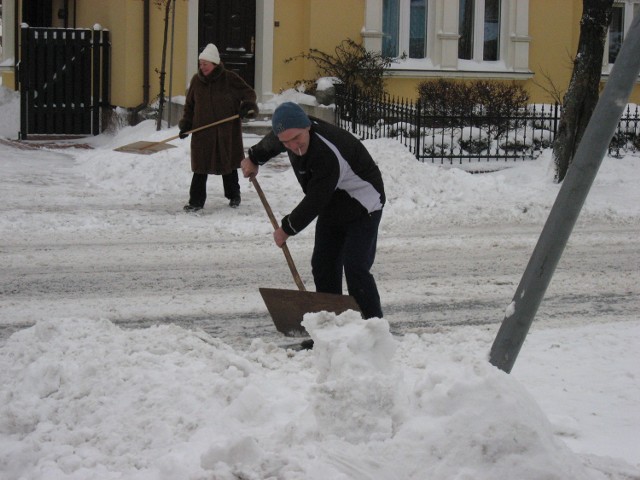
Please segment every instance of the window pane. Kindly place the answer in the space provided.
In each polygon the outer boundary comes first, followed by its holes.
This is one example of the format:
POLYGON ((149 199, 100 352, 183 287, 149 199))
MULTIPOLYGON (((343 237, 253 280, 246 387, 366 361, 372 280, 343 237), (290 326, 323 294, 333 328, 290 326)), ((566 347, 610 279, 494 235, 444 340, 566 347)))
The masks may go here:
POLYGON ((409 58, 424 58, 426 55, 426 35, 427 9, 426 0, 411 0, 410 11, 410 27, 409 50, 409 58))
POLYGON ((609 30, 609 63, 614 63, 622 44, 624 29, 624 6, 616 5, 613 8, 611 24, 609 30))
POLYGON ((383 25, 382 54, 391 57, 398 57, 399 24, 399 4, 400 0, 383 0, 383 25))
POLYGON ((461 59, 472 59, 473 51, 473 35, 474 13, 474 0, 460 0, 459 7, 459 34, 458 57, 461 59))
POLYGON ((499 60, 500 18, 500 0, 485 0, 484 27, 483 61, 494 61, 499 60))

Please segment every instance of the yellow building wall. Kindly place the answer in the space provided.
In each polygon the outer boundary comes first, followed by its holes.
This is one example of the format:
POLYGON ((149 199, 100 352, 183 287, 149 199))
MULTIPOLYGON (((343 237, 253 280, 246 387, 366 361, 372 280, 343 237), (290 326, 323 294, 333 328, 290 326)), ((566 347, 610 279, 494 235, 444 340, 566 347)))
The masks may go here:
POLYGON ((305 79, 305 62, 300 60, 285 63, 286 59, 293 57, 306 50, 309 42, 308 37, 309 11, 307 2, 295 0, 277 0, 274 5, 273 64, 273 89, 275 93, 292 87, 294 82, 305 79))
POLYGON ((285 64, 285 60, 303 53, 308 53, 313 48, 334 56, 336 46, 349 37, 356 41, 361 41, 360 32, 364 23, 364 0, 276 0, 274 8, 274 18, 276 25, 274 29, 273 76, 273 90, 277 93, 294 86, 297 81, 315 79, 322 75, 312 61, 299 59, 285 64))
MULTIPOLYGON (((564 9, 557 9, 557 0, 535 0, 530 3, 530 14, 529 31, 532 39, 530 53, 530 67, 535 73, 535 77, 524 84, 525 88, 530 92, 531 97, 530 101, 540 103, 550 103, 555 100, 548 90, 560 92, 560 98, 566 93, 571 77, 580 35, 580 22, 582 14, 582 0, 572 0, 571 5, 564 9)), ((628 101, 634 103, 640 103, 640 87, 637 82, 628 101)), ((600 88, 604 88, 604 81, 600 88)))
POLYGON ((111 102, 115 105, 127 107, 132 107, 142 102, 142 58, 143 44, 142 33, 143 29, 142 18, 143 2, 128 0, 111 0, 107 2, 101 2, 97 0, 86 0, 78 3, 77 20, 77 28, 90 28, 93 24, 98 23, 110 32, 111 50, 111 102))
MULTIPOLYGON (((165 97, 186 95, 189 79, 185 76, 187 57, 187 20, 188 0, 176 0, 175 25, 175 33, 173 37, 173 60, 171 66, 171 26, 172 20, 170 14, 166 49, 165 70, 166 74, 164 87, 165 97), (172 91, 169 90, 170 68, 172 68, 172 91)), ((152 1, 151 14, 151 37, 150 41, 151 47, 150 67, 151 99, 156 99, 160 92, 160 80, 156 70, 160 71, 162 63, 162 53, 164 37, 164 26, 165 8, 160 9, 154 6, 152 1)))
MULTIPOLYGON (((140 105, 144 98, 144 2, 140 0, 85 0, 77 2, 76 28, 92 28, 96 23, 109 30, 111 43, 111 103, 118 106, 130 108, 140 105)), ((164 33, 165 8, 157 6, 155 2, 151 0, 149 9, 150 21, 149 97, 150 103, 157 99, 160 89, 160 78, 164 33)), ((186 68, 186 44, 187 0, 176 0, 173 70, 172 89, 174 95, 184 95, 186 90, 186 81, 184 73, 186 68)), ((165 71, 165 96, 170 95, 169 89, 171 60, 171 26, 172 20, 170 14, 167 44, 165 71)))
POLYGON ((576 54, 580 31, 580 20, 582 12, 582 2, 577 0, 567 1, 564 8, 557 8, 557 0, 537 0, 529 3, 530 8, 529 35, 531 39, 529 55, 529 67, 535 74, 533 79, 526 81, 523 85, 530 94, 530 102, 535 103, 551 103, 556 100, 550 92, 559 92, 561 96, 567 91, 573 68, 573 60, 576 54))

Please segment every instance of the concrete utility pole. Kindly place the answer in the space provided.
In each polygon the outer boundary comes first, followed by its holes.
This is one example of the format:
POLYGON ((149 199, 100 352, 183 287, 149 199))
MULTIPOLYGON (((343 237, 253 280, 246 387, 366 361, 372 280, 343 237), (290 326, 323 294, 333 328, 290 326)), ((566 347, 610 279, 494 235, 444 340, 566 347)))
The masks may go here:
POLYGON ((489 361, 495 366, 506 372, 510 373, 567 242, 614 133, 640 71, 640 15, 636 15, 624 41, 607 83, 584 133, 573 162, 567 173, 539 239, 492 346, 489 361))

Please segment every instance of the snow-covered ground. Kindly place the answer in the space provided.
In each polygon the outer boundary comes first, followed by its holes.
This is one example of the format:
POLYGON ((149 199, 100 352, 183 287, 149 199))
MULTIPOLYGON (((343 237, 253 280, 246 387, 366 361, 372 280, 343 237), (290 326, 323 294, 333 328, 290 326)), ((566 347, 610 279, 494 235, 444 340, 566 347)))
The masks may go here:
MULTIPOLYGON (((383 173, 389 200, 382 219, 376 273, 386 319, 362 321, 353 313, 307 315, 304 324, 315 341, 315 350, 296 352, 281 347, 295 340, 278 335, 257 290, 261 286, 296 289, 281 251, 273 245, 269 221, 253 188, 244 180, 241 208, 229 209, 219 177, 210 177, 208 203, 200 214, 184 214, 190 178, 188 141, 172 141, 175 148, 147 156, 116 152, 113 148, 139 140, 159 141, 177 133, 176 128, 157 132, 152 121, 87 140, 92 149, 28 149, 16 145, 19 112, 17 94, 0 87, 0 370, 0 476, 3 480, 68 479, 306 479, 640 479, 640 319, 640 246, 640 158, 605 159, 580 218, 511 375, 490 366, 486 357, 560 186, 554 184, 549 151, 536 161, 514 163, 500 172, 481 175, 419 163, 394 140, 365 141, 383 173)), ((288 212, 302 195, 285 158, 279 158, 262 168, 258 178, 277 217, 288 212)), ((304 282, 312 289, 309 264, 313 227, 287 242, 304 282)), ((246 135, 245 147, 260 139, 246 135)))

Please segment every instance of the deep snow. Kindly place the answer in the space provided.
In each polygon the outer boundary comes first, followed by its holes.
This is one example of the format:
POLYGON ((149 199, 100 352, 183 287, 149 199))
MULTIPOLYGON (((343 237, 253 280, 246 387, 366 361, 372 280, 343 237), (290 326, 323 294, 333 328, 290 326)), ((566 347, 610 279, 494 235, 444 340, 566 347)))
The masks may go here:
MULTIPOLYGON (((0 289, 0 477, 4 479, 499 479, 640 479, 639 298, 640 158, 605 159, 548 296, 510 376, 489 365, 487 353, 559 187, 552 182, 549 151, 536 161, 514 163, 501 172, 479 175, 419 163, 393 140, 365 141, 384 174, 389 201, 382 220, 376 270, 386 318, 362 321, 353 313, 307 315, 305 325, 316 343, 313 351, 294 352, 281 347, 288 341, 275 332, 257 290, 260 285, 294 288, 281 254, 270 239, 270 225, 253 189, 244 182, 242 207, 232 211, 222 197, 220 178, 210 178, 208 204, 200 215, 182 213, 189 182, 188 141, 173 141, 177 148, 147 156, 117 153, 112 149, 137 140, 162 140, 178 130, 156 131, 153 121, 87 140, 93 149, 24 149, 15 142, 19 112, 16 93, 0 88, 0 247, 2 274, 0 289)), ((284 158, 263 167, 258 177, 277 216, 289 211, 301 194, 284 158)), ((305 282, 311 284, 308 262, 313 240, 311 228, 288 242, 305 282)), ((245 136, 247 147, 259 137, 245 136)))

